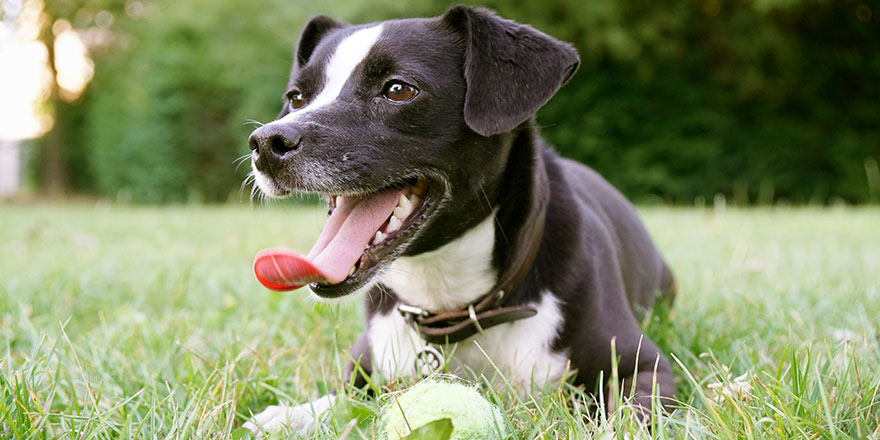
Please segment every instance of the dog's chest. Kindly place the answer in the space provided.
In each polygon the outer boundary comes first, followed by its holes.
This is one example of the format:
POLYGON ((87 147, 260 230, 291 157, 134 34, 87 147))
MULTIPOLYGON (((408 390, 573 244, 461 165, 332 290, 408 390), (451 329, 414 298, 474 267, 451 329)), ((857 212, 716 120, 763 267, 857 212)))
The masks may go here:
POLYGON ((494 246, 495 229, 494 216, 490 215, 476 226, 453 241, 433 251, 411 257, 402 257, 395 260, 381 278, 381 282, 392 290, 405 304, 433 311, 456 310, 476 300, 488 292, 496 283, 497 275, 492 265, 492 254, 494 246))
MULTIPOLYGON (((406 257, 396 260, 382 277, 382 284, 391 288, 405 304, 433 311, 454 310, 469 304, 488 292, 498 280, 491 263, 495 233, 494 217, 490 216, 481 223, 457 239, 434 251, 414 257, 406 257)), ((540 385, 560 378, 566 369, 567 355, 552 350, 552 346, 564 322, 557 299, 551 292, 543 292, 532 304, 539 312, 533 317, 489 328, 483 333, 442 349, 452 370, 471 371, 491 376, 495 373, 493 364, 527 391, 527 387, 532 381, 540 385)), ((386 314, 377 314, 372 317, 369 326, 369 335, 374 367, 389 378, 401 375, 414 376, 421 373, 417 358, 425 352, 426 344, 411 325, 395 309, 386 314)))

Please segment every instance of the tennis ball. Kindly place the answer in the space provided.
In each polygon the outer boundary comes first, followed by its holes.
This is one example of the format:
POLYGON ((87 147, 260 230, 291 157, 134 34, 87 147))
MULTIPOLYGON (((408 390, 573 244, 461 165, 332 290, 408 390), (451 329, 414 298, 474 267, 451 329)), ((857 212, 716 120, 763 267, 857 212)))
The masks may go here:
POLYGON ((389 396, 382 410, 380 425, 384 430, 386 440, 398 440, 408 435, 410 431, 435 420, 446 418, 451 419, 453 429, 450 440, 463 439, 477 439, 492 440, 501 439, 506 436, 506 428, 500 410, 487 400, 474 388, 461 384, 430 379, 426 379, 403 392, 389 396))

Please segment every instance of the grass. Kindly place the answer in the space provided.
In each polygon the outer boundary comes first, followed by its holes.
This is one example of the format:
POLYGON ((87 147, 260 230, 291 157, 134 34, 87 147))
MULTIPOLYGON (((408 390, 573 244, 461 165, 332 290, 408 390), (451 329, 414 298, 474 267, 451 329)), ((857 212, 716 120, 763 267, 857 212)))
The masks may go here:
MULTIPOLYGON (((359 300, 319 307, 299 292, 283 294, 262 290, 249 271, 255 251, 280 244, 307 250, 324 219, 321 210, 298 208, 59 206, 4 206, 0 206, 0 417, 0 439, 199 438, 245 437, 238 428, 252 412, 280 400, 302 402, 340 385, 343 355, 362 327, 359 300)), ((501 388, 483 387, 491 399, 500 403, 514 438, 880 438, 880 350, 877 343, 880 300, 880 209, 775 209, 714 211, 689 209, 646 208, 641 211, 678 277, 679 295, 672 310, 657 310, 645 320, 646 333, 671 355, 680 389, 681 408, 670 416, 658 415, 652 428, 640 427, 625 404, 609 417, 598 416, 589 391, 562 384, 519 398, 501 388)), ((380 403, 358 394, 342 400, 313 438, 378 438, 380 430, 373 422, 380 403)), ((381 392, 413 383, 374 384, 381 392)))

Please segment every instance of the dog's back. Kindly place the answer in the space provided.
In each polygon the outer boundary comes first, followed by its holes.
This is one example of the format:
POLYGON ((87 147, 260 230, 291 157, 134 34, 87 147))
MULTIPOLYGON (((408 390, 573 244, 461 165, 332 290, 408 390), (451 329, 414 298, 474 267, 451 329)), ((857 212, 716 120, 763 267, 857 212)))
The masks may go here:
MULTIPOLYGON (((615 241, 616 258, 619 262, 622 278, 630 306, 636 314, 652 306, 659 293, 670 299, 674 294, 674 285, 671 273, 654 244, 645 226, 631 203, 615 188, 594 170, 582 164, 568 159, 556 157, 561 179, 553 184, 568 187, 576 207, 571 208, 584 212, 582 228, 607 231, 611 239, 615 241)), ((592 258, 604 258, 604 256, 592 256, 592 258)))

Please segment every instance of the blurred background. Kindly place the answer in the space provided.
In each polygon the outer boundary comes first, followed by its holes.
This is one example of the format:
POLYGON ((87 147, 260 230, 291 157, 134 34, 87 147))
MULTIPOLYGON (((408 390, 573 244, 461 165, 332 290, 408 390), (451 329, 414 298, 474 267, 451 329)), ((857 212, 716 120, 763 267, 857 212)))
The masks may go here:
MULTIPOLYGON (((545 137, 564 155, 591 165, 636 202, 702 206, 720 197, 737 204, 880 204, 880 2, 869 0, 529 0, 480 2, 509 18, 529 24, 577 47, 583 62, 577 75, 537 116, 545 137)), ((280 0, 222 1, 208 0, 0 0, 0 197, 14 200, 92 198, 141 203, 218 203, 248 200, 239 187, 249 166, 236 167, 233 161, 249 151, 245 140, 257 121, 270 121, 279 109, 298 33, 309 16, 322 12, 354 24, 398 17, 439 15, 451 4, 433 0, 382 0, 367 2, 280 0)))

